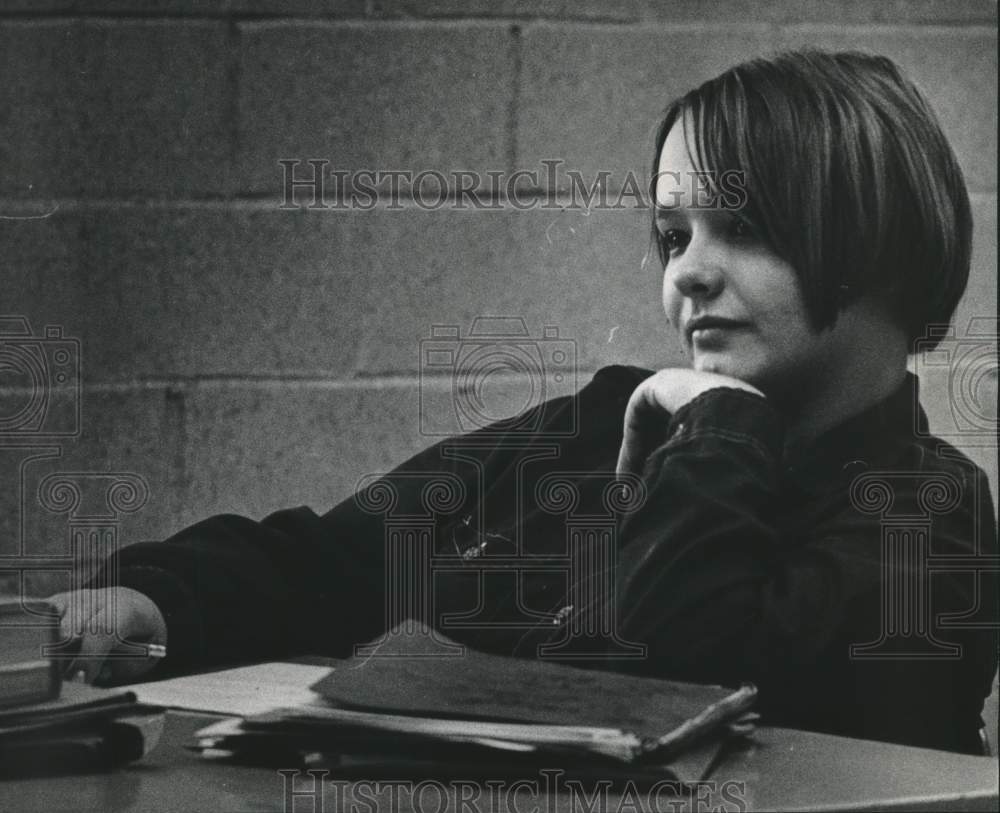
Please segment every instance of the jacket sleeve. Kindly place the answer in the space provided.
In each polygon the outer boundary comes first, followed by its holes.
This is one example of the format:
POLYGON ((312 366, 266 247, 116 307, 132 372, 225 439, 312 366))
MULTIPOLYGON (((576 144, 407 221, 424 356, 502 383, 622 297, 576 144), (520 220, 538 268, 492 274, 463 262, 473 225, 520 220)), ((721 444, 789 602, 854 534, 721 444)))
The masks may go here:
MULTIPOLYGON (((757 683, 763 712, 775 723, 957 750, 973 749, 978 710, 997 661, 991 630, 949 629, 946 639, 962 648, 957 656, 913 656, 902 650, 871 658, 853 656, 851 646, 878 640, 884 628, 884 586, 924 578, 917 563, 884 561, 879 517, 855 509, 845 490, 828 496, 807 523, 788 524, 793 507, 779 504, 790 493, 782 488, 783 427, 780 417, 764 398, 739 390, 718 387, 689 402, 670 419, 666 442, 648 457, 643 474, 648 494, 642 505, 624 518, 620 528, 622 551, 616 576, 617 613, 625 638, 648 646, 641 670, 700 682, 757 683)), ((972 554, 972 530, 977 522, 990 549, 995 545, 993 514, 986 489, 985 506, 967 498, 953 511, 936 519, 931 546, 935 553, 959 556, 972 554)), ((960 613, 981 604, 983 618, 996 622, 996 594, 992 579, 945 573, 933 576, 930 597, 935 613, 960 613)), ((897 500, 911 500, 914 493, 899 493, 897 500)))
MULTIPOLYGON (((191 526, 164 541, 139 543, 124 548, 117 556, 115 582, 148 595, 165 615, 168 632, 168 655, 158 671, 170 673, 225 662, 268 659, 304 653, 348 654, 352 644, 372 639, 385 630, 384 514, 363 510, 353 495, 321 517, 305 506, 281 511, 258 521, 235 515, 217 515, 191 526)), ((602 369, 577 395, 550 400, 507 422, 500 422, 468 435, 483 450, 486 481, 500 480, 537 438, 565 437, 567 453, 588 451, 596 431, 603 438, 597 445, 612 447, 620 441, 620 417, 633 387, 650 372, 622 366, 602 369), (586 412, 616 415, 616 420, 574 431, 586 412)), ((453 516, 465 512, 477 497, 478 471, 442 454, 445 440, 410 458, 379 482, 391 481, 397 500, 395 511, 400 515, 424 513, 422 485, 437 473, 462 481, 466 501, 454 507, 453 516)))

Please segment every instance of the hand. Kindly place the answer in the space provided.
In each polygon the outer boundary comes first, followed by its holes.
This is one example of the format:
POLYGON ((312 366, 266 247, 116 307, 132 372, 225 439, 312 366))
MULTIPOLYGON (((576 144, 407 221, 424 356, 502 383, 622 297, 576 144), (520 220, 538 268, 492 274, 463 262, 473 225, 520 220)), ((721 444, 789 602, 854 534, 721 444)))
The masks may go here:
POLYGON ((113 652, 130 653, 139 648, 135 644, 157 644, 165 646, 167 642, 166 622, 160 610, 148 596, 130 588, 115 587, 97 590, 84 590, 56 594, 47 599, 59 611, 61 639, 80 642, 80 650, 64 672, 71 676, 82 670, 88 683, 130 682, 151 670, 159 660, 137 654, 133 657, 107 658, 113 652))
POLYGON ((655 448, 663 443, 667 423, 671 416, 683 406, 705 391, 721 387, 741 389, 763 397, 763 393, 748 383, 730 376, 714 373, 681 368, 672 368, 659 371, 639 385, 633 393, 626 408, 623 440, 616 468, 617 474, 640 473, 647 457, 655 448))

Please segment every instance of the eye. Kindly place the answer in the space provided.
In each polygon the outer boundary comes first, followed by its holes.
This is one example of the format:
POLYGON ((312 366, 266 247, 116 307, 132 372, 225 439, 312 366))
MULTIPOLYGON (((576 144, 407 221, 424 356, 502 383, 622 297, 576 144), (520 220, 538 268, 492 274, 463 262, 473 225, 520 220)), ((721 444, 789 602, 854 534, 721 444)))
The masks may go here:
POLYGON ((742 216, 736 216, 734 215, 732 219, 731 232, 734 237, 743 238, 749 238, 756 237, 758 233, 754 225, 749 220, 742 216))
POLYGON ((666 253, 671 255, 684 249, 690 241, 690 237, 686 232, 676 229, 668 229, 660 233, 660 243, 663 249, 666 253))

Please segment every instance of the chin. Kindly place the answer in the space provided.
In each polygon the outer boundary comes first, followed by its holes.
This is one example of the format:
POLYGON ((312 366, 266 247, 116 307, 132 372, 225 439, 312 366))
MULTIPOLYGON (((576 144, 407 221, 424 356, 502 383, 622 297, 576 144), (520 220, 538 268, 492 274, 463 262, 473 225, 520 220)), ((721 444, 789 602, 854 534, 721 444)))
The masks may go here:
POLYGON ((709 354, 696 357, 692 364, 692 368, 697 371, 720 374, 746 380, 747 365, 734 358, 722 355, 709 354))
POLYGON ((768 375, 769 369, 758 360, 725 355, 708 354, 695 359, 692 365, 694 370, 724 375, 738 379, 751 385, 766 393, 774 384, 773 377, 768 375))

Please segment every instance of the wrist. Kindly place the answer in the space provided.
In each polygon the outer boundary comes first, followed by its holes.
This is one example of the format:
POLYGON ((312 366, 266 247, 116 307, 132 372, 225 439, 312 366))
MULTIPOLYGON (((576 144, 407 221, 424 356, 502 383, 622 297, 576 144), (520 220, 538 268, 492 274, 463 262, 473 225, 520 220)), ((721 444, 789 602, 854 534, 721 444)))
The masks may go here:
POLYGON ((685 404, 672 415, 668 428, 668 443, 692 437, 709 435, 732 440, 744 440, 764 451, 769 457, 780 458, 784 436, 784 424, 780 415, 766 398, 757 394, 749 387, 716 386, 705 390, 685 404))

